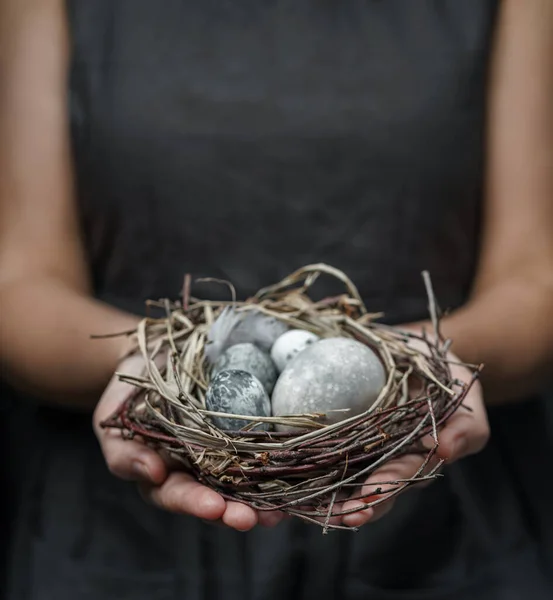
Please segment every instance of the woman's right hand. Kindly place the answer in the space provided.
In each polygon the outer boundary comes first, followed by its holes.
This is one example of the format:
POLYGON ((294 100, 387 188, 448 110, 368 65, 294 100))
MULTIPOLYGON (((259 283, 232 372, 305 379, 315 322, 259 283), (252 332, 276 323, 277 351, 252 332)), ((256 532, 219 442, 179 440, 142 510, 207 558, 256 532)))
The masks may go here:
MULTIPOLYGON (((164 510, 180 514, 188 514, 210 522, 218 522, 239 531, 251 530, 255 525, 274 526, 284 517, 281 513, 271 512, 259 512, 239 502, 227 501, 213 490, 201 484, 191 475, 182 471, 175 470, 164 460, 160 454, 140 441, 124 439, 118 429, 102 428, 100 423, 110 417, 134 390, 132 386, 122 382, 115 375, 104 392, 94 412, 93 425, 109 470, 114 475, 124 480, 137 482, 142 496, 148 501, 164 510)), ((144 364, 142 356, 133 356, 124 360, 117 370, 129 374, 141 375, 144 364)))

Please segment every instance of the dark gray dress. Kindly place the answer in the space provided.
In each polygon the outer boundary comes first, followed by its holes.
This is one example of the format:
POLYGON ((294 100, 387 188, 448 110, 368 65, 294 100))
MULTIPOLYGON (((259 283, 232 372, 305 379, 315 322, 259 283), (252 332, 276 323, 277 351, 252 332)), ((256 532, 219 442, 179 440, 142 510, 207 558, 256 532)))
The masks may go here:
MULTIPOLYGON (((69 6, 74 45, 70 102, 79 202, 87 252, 98 298, 138 313, 147 298, 178 295, 184 272, 232 279, 242 297, 309 262, 324 261, 346 270, 357 283, 370 309, 386 311, 390 323, 427 317, 421 270, 430 269, 441 305, 454 309, 465 301, 472 280, 479 241, 482 186, 484 109, 488 60, 497 7, 492 0, 382 0, 74 0, 69 6)), ((109 476, 86 417, 28 406, 25 424, 35 443, 20 449, 19 510, 14 541, 11 600, 122 600, 279 599, 470 600, 552 599, 544 540, 551 525, 542 477, 547 449, 539 401, 528 402, 492 411, 493 440, 483 453, 449 468, 444 479, 425 490, 407 493, 388 517, 358 532, 322 536, 319 528, 292 521, 269 531, 259 528, 245 535, 168 514, 142 504, 133 486, 109 476)), ((335 291, 328 283, 319 292, 335 291)))

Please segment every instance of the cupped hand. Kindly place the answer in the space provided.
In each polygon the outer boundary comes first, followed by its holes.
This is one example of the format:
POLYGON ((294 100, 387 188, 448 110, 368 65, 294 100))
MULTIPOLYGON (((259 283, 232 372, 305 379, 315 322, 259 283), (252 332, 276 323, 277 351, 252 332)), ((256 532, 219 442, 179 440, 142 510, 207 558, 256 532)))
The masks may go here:
MULTIPOLYGON (((438 434, 439 445, 435 457, 425 469, 425 473, 440 460, 451 463, 482 450, 489 439, 490 431, 480 383, 475 380, 462 404, 449 419, 438 434)), ((398 495, 392 492, 398 487, 384 483, 411 479, 418 473, 425 461, 426 455, 409 454, 391 461, 376 471, 367 479, 360 492, 355 493, 356 497, 363 496, 361 500, 348 500, 342 506, 342 511, 357 508, 365 503, 380 502, 374 506, 361 511, 342 516, 342 524, 357 527, 380 518, 391 510, 398 495), (384 493, 376 494, 379 487, 384 493)), ((472 379, 472 375, 468 369, 460 365, 460 361, 453 353, 449 353, 452 377, 468 384, 472 379)), ((414 340, 411 345, 422 347, 420 343, 414 340)))
MULTIPOLYGON (((177 470, 157 452, 138 439, 129 440, 122 437, 120 430, 111 428, 103 428, 100 424, 111 416, 135 390, 132 386, 122 382, 115 375, 104 392, 94 412, 93 419, 93 427, 108 467, 112 474, 124 480, 136 482, 143 497, 161 509, 175 513, 191 515, 203 520, 224 525, 239 531, 248 531, 258 524, 270 527, 276 525, 283 517, 282 513, 257 511, 239 502, 227 501, 213 490, 201 484, 191 475, 181 470, 177 470)), ((133 356, 126 359, 120 364, 118 371, 131 375, 141 375, 144 368, 144 362, 141 356, 133 356)))

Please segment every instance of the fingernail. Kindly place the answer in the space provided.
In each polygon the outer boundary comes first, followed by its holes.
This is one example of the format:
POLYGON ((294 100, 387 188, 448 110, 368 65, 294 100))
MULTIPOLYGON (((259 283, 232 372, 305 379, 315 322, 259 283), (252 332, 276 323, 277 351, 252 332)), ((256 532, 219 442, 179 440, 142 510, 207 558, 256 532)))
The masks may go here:
POLYGON ((134 461, 132 465, 132 469, 135 475, 142 479, 151 480, 151 476, 147 467, 144 463, 138 461, 134 461))

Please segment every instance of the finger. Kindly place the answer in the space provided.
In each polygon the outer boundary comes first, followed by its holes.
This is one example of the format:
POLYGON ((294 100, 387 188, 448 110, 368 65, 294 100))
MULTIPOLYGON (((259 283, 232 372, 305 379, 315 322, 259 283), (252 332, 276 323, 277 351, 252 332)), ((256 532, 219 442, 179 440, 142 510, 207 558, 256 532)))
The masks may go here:
POLYGON ((313 506, 300 504, 300 505, 294 507, 295 510, 303 512, 307 516, 321 523, 326 523, 330 525, 340 525, 342 521, 342 516, 339 514, 342 510, 343 502, 351 495, 345 491, 341 493, 337 493, 331 507, 330 504, 325 502, 324 506, 317 507, 316 510, 313 506), (330 508, 332 516, 328 517, 328 512, 330 508))
MULTIPOLYGON (((451 462, 482 450, 488 441, 490 433, 487 416, 483 400, 481 383, 477 380, 472 382, 470 389, 462 404, 450 418, 438 436, 440 444, 438 451, 438 456, 451 462)), ((449 352, 448 356, 451 360, 450 367, 453 378, 468 383, 472 381, 472 374, 453 353, 449 352)), ((427 352, 421 340, 411 339, 409 344, 427 354, 427 352)))
POLYGON ((258 511, 258 524, 264 527, 270 528, 274 527, 284 520, 285 516, 282 512, 278 511, 258 511))
MULTIPOLYGON (((109 418, 121 405, 124 401, 131 397, 138 390, 133 386, 120 380, 118 375, 114 373, 101 398, 94 412, 93 424, 96 430, 102 421, 109 418)), ((143 374, 145 367, 143 357, 134 355, 124 360, 117 368, 117 372, 126 374, 139 376, 143 374)))
POLYGON ((329 518, 328 519, 328 515, 322 516, 313 516, 313 518, 321 523, 332 525, 340 525, 342 522, 342 516, 335 513, 340 513, 343 509, 343 504, 339 503, 335 503, 332 508, 332 514, 334 515, 329 518))
MULTIPOLYGON (((168 473, 168 466, 166 461, 155 451, 137 439, 133 440, 124 439, 119 429, 103 428, 100 424, 112 415, 136 390, 133 386, 120 381, 115 374, 101 398, 94 412, 93 419, 93 428, 101 447, 108 468, 112 474, 125 480, 146 481, 157 485, 164 481, 168 473)), ((144 362, 141 356, 132 356, 121 363, 119 370, 129 374, 141 374, 144 368, 144 362)))
POLYGON ((448 420, 444 428, 439 434, 439 442, 438 455, 452 462, 466 456, 480 452, 487 444, 490 434, 488 419, 482 396, 481 384, 476 380, 462 404, 448 420))
POLYGON ((374 513, 370 520, 372 523, 377 521, 389 513, 393 508, 395 501, 395 497, 389 499, 385 502, 381 504, 374 507, 373 508, 374 513))
MULTIPOLYGON (((257 512, 258 520, 258 525, 268 528, 273 528, 287 517, 280 517, 276 518, 274 513, 270 513, 271 517, 267 519, 267 513, 263 511, 257 512)), ((202 521, 206 524, 212 526, 223 528, 227 527, 221 518, 215 521, 210 521, 203 519, 202 521)))
MULTIPOLYGON (((277 512, 257 511, 258 525, 268 528, 273 528, 286 518, 284 515, 278 516, 277 512)), ((214 521, 210 521, 203 519, 202 520, 205 524, 221 528, 226 528, 227 526, 223 521, 223 519, 219 519, 214 521)))
POLYGON ((136 440, 127 440, 123 438, 120 431, 107 429, 101 432, 98 438, 108 469, 115 476, 128 481, 145 481, 159 485, 165 480, 168 474, 168 469, 163 459, 158 453, 141 442, 136 440))
MULTIPOLYGON (((261 526, 268 528, 274 527, 284 520, 291 517, 280 511, 257 511, 257 523, 261 526)), ((227 527, 222 518, 215 521, 208 521, 204 519, 202 520, 207 524, 212 525, 220 527, 227 527)), ((228 500, 227 502, 227 508, 228 506, 228 500)))
POLYGON ((221 496, 209 488, 201 484, 190 475, 182 472, 172 472, 160 486, 154 486, 140 484, 140 490, 145 499, 163 510, 180 514, 187 514, 210 521, 222 518, 226 511, 227 504, 221 496))
POLYGON ((258 513, 253 509, 239 502, 227 501, 226 508, 222 517, 222 521, 227 526, 242 532, 250 530, 258 524, 258 513))
POLYGON ((384 509, 383 507, 391 502, 390 493, 399 490, 404 484, 403 480, 408 480, 414 477, 424 464, 425 457, 419 455, 411 454, 396 460, 391 461, 381 469, 372 474, 366 481, 361 490, 356 495, 362 495, 363 499, 350 500, 344 503, 343 509, 347 510, 360 507, 367 503, 379 501, 377 505, 343 516, 342 521, 344 525, 356 527, 364 525, 369 521, 382 516, 390 509, 391 505, 384 509))

